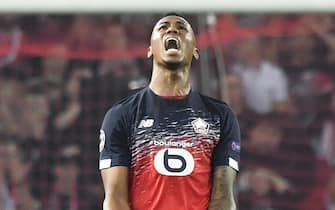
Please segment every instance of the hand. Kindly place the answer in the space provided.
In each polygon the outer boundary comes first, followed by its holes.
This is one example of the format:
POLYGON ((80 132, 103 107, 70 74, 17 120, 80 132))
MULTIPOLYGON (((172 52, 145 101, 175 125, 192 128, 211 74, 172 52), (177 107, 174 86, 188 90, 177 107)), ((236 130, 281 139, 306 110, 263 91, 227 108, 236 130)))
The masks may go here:
POLYGON ((273 188, 277 193, 281 194, 290 190, 291 186, 288 180, 285 178, 277 174, 272 173, 271 177, 272 185, 273 183, 273 188))
POLYGON ((274 191, 280 194, 286 192, 290 190, 291 186, 288 180, 275 172, 272 171, 268 169, 262 168, 257 168, 257 169, 246 171, 242 173, 240 177, 240 181, 244 183, 246 185, 254 192, 258 195, 265 195, 271 192, 272 191, 274 191))
POLYGON ((62 130, 72 125, 78 117, 81 111, 81 106, 79 102, 75 101, 73 103, 69 104, 67 108, 62 112, 57 115, 54 121, 54 125, 57 129, 62 130))
POLYGON ((330 31, 332 27, 332 20, 326 17, 322 18, 316 19, 314 21, 310 21, 308 24, 309 28, 313 30, 314 32, 321 33, 325 33, 330 31))

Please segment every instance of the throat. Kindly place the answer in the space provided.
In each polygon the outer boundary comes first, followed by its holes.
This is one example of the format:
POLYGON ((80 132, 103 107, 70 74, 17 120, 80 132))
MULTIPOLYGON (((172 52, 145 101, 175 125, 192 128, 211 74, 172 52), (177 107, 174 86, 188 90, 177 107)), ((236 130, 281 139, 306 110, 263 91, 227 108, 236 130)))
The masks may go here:
POLYGON ((161 78, 154 80, 153 78, 149 86, 150 88, 156 95, 164 97, 175 97, 184 96, 188 95, 191 89, 190 82, 189 84, 188 80, 183 80, 179 79, 179 80, 168 78, 161 78))
POLYGON ((163 98, 170 99, 182 99, 189 95, 191 89, 190 87, 180 88, 171 89, 169 88, 165 88, 161 86, 160 87, 156 87, 150 84, 149 87, 155 94, 163 98))
POLYGON ((166 69, 171 71, 175 71, 181 68, 181 63, 167 62, 165 62, 165 65, 166 69))
MULTIPOLYGON (((173 71, 164 67, 160 65, 154 65, 150 84, 149 86, 153 92, 160 96, 175 96, 188 95, 189 92, 191 88, 190 83, 190 77, 189 73, 190 69, 187 67, 181 67, 175 68, 177 69, 173 71)), ((168 64, 172 66, 174 65, 172 64, 168 64)))

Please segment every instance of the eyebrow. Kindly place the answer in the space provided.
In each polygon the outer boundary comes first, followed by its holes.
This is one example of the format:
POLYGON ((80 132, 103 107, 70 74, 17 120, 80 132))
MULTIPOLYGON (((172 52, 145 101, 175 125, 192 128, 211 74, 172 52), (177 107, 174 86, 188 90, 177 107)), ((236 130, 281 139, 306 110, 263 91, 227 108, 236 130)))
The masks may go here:
MULTIPOLYGON (((183 20, 179 20, 175 22, 178 24, 188 25, 189 24, 185 21, 183 20)), ((162 22, 161 22, 157 25, 160 25, 158 26, 166 24, 170 24, 170 22, 168 21, 164 21, 162 22)))
POLYGON ((163 21, 165 22, 160 22, 158 25, 170 24, 169 23, 168 21, 163 21))

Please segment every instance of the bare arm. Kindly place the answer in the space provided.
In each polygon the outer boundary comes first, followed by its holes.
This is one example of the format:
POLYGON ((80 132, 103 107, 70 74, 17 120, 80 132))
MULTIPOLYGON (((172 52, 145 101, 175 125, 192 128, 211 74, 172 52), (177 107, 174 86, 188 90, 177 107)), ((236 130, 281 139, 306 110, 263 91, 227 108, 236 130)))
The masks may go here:
POLYGON ((103 210, 130 210, 130 208, 128 204, 128 167, 122 166, 116 166, 107 169, 103 169, 101 172, 103 182, 105 191, 105 198, 103 206, 103 210))
POLYGON ((211 196, 208 210, 236 210, 236 204, 234 199, 233 188, 234 183, 236 176, 236 171, 228 166, 219 166, 214 169, 213 180, 211 196))
POLYGON ((322 29, 318 29, 320 28, 315 24, 312 28, 317 35, 332 49, 330 50, 335 50, 335 36, 330 33, 326 31, 322 31, 322 29))

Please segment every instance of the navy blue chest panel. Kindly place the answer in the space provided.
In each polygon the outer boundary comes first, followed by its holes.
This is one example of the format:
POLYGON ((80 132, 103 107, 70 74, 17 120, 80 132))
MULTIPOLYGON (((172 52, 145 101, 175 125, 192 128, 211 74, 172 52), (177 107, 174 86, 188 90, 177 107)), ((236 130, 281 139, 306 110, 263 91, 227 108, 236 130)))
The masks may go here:
POLYGON ((134 123, 133 132, 130 141, 131 141, 132 165, 137 161, 151 153, 156 151, 156 149, 164 147, 169 148, 183 148, 191 150, 193 154, 200 153, 207 153, 211 155, 213 147, 217 144, 220 137, 220 117, 210 115, 210 113, 203 111, 195 111, 190 107, 186 108, 172 109, 171 107, 167 108, 162 108, 159 110, 148 114, 144 113, 138 116, 134 123))

